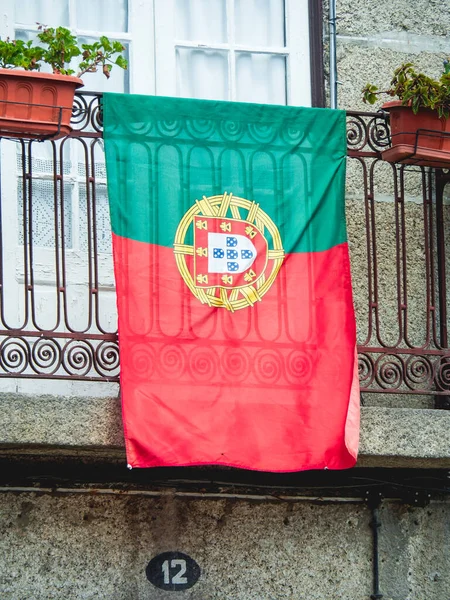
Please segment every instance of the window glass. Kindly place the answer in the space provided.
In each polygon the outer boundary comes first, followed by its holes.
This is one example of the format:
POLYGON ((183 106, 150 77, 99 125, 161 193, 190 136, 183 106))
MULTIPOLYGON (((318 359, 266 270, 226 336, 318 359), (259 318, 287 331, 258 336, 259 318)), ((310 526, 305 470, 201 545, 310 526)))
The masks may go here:
POLYGON ((224 100, 228 100, 228 66, 227 53, 213 50, 209 51, 179 48, 177 51, 177 96, 196 98, 224 100))
POLYGON ((16 0, 15 4, 16 10, 16 22, 22 24, 35 26, 37 22, 49 26, 69 26, 69 13, 68 0, 16 0))
POLYGON ((236 43, 241 45, 272 46, 285 47, 284 6, 284 0, 235 0, 235 9, 234 14, 236 43))
POLYGON ((227 41, 226 0, 176 0, 176 9, 175 13, 176 27, 176 36, 178 40, 191 41, 202 41, 210 43, 223 43, 227 41))
POLYGON ((100 32, 124 32, 128 31, 128 4, 127 0, 77 0, 76 5, 76 25, 77 29, 100 32))
POLYGON ((236 53, 236 99, 240 101, 275 104, 286 104, 286 60, 284 56, 266 54, 246 53, 236 53))

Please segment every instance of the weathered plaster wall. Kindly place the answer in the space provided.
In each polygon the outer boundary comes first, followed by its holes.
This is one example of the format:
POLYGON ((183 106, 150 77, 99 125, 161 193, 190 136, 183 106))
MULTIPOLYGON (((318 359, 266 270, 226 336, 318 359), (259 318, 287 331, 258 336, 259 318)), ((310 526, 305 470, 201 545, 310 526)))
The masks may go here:
MULTIPOLYGON (((201 600, 324 600, 335 598, 358 600, 369 597, 372 591, 372 546, 369 509, 363 503, 290 501, 200 500, 176 498, 169 493, 157 498, 138 496, 103 496, 88 494, 70 494, 63 496, 6 493, 0 495, 1 553, 3 557, 0 569, 0 597, 4 600, 40 600, 77 598, 115 600, 161 600, 177 597, 201 600), (154 555, 171 550, 179 550, 194 558, 203 572, 194 588, 176 594, 159 590, 146 580, 145 567, 154 555)), ((380 531, 381 587, 387 600, 443 600, 450 597, 450 573, 446 565, 446 554, 450 548, 450 503, 433 503, 424 508, 413 508, 386 501, 379 512, 382 524, 380 531)))

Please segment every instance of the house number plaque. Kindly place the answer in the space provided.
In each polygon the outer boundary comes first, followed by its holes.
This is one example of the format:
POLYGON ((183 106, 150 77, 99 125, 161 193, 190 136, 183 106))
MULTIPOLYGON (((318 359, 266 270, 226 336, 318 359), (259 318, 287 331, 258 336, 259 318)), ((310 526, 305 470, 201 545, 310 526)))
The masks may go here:
POLYGON ((146 568, 146 574, 147 578, 152 584, 161 589, 168 591, 182 591, 191 588, 198 580, 200 576, 200 569, 197 563, 192 558, 185 554, 180 552, 165 552, 154 557, 148 564, 146 568))

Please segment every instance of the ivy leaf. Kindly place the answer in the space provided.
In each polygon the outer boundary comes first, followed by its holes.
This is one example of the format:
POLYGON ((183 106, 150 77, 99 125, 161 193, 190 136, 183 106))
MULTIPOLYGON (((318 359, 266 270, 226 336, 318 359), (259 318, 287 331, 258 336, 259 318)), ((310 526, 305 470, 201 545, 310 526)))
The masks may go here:
POLYGON ((115 63, 115 64, 124 69, 127 69, 128 65, 127 60, 122 56, 120 55, 116 58, 115 63))
POLYGON ((100 38, 100 42, 106 52, 111 52, 113 49, 112 45, 109 39, 105 36, 101 36, 100 38))

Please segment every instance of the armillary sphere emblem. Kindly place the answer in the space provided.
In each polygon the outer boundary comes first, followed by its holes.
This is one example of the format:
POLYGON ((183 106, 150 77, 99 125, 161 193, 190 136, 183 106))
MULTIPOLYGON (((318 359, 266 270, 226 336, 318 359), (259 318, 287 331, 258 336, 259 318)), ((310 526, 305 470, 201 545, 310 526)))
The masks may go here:
POLYGON ((224 194, 201 198, 184 215, 177 228, 174 245, 174 250, 177 266, 184 281, 194 296, 202 303, 211 307, 223 307, 232 312, 252 306, 263 298, 274 282, 283 262, 285 254, 279 232, 273 221, 260 207, 258 203, 224 192, 224 194))

